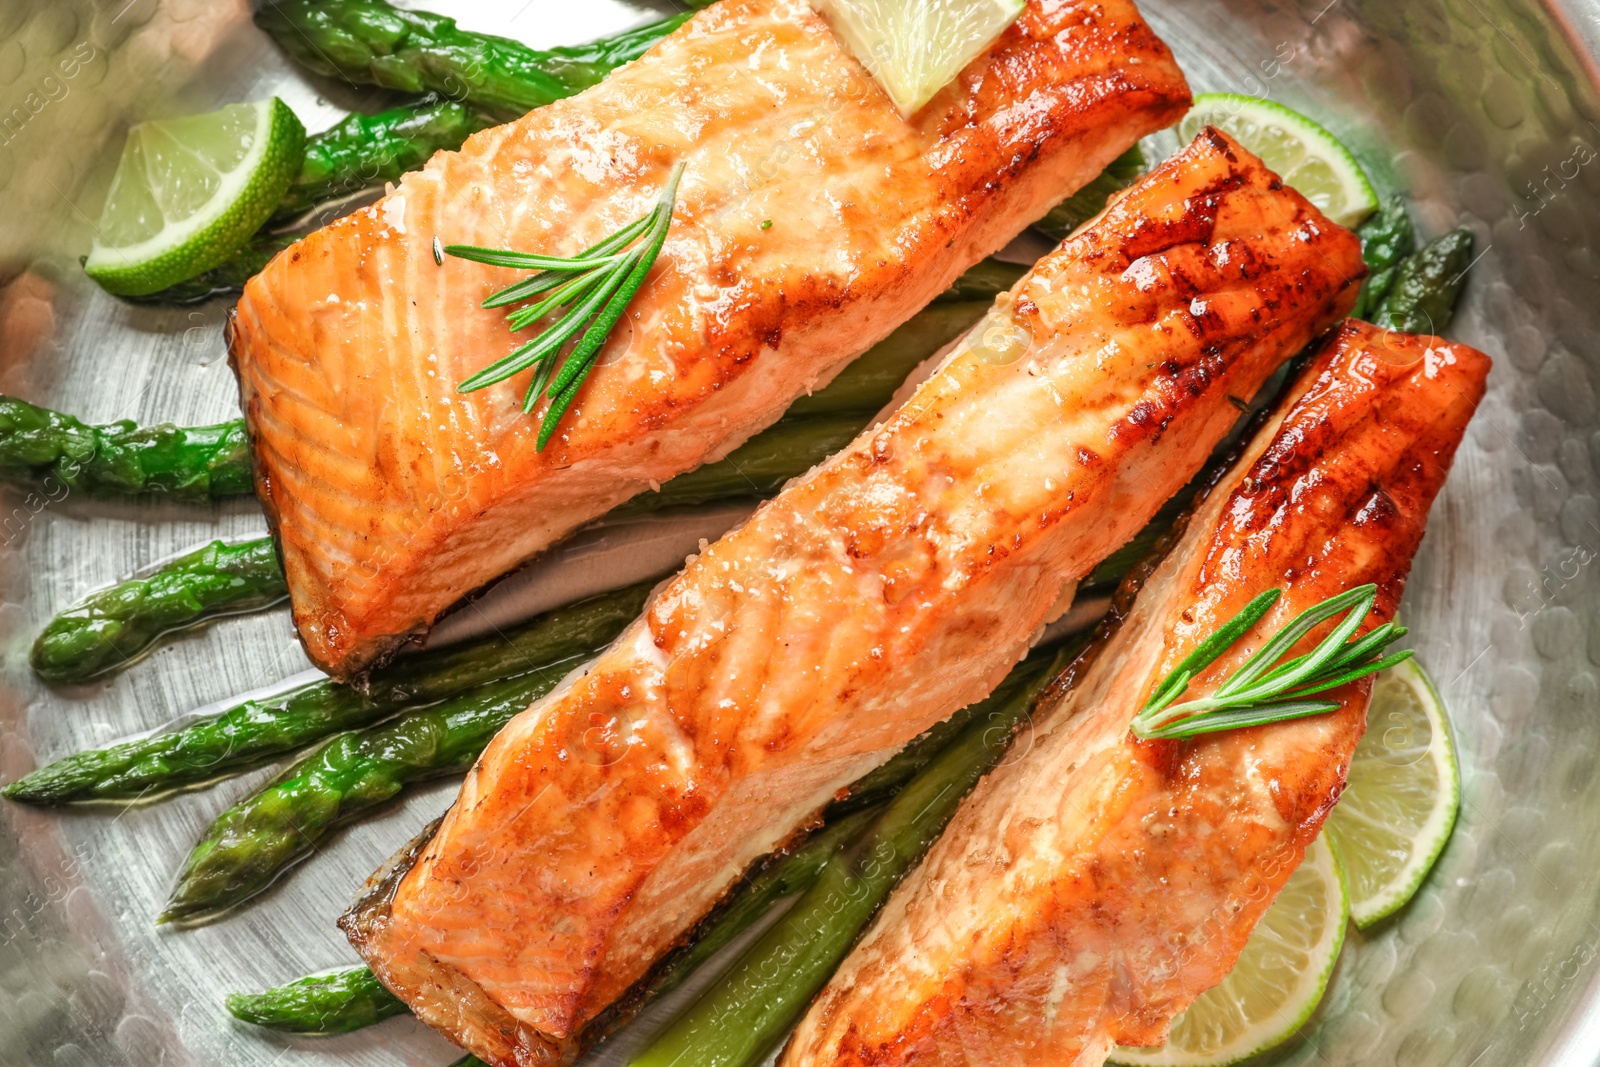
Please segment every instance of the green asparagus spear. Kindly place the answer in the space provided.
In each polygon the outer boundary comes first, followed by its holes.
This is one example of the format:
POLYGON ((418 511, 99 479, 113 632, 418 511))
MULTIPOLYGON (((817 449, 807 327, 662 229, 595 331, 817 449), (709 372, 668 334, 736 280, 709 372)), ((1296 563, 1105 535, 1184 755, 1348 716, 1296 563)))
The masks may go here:
POLYGON ((398 179, 406 172, 421 167, 436 151, 458 149, 469 135, 493 124, 491 119, 453 100, 430 99, 418 104, 399 107, 372 115, 352 114, 333 127, 308 138, 304 162, 280 204, 275 217, 281 219, 300 215, 321 202, 347 197, 398 179))
POLYGON ((216 819, 187 858, 159 922, 194 922, 213 917, 267 889, 288 867, 309 856, 330 832, 396 797, 410 783, 466 770, 503 726, 551 688, 585 657, 581 655, 541 664, 537 670, 510 680, 455 696, 433 706, 404 711, 384 724, 337 735, 291 766, 260 791, 239 802, 216 819))
POLYGON ((384 987, 368 967, 361 966, 308 977, 255 994, 229 994, 225 1000, 226 1010, 242 1021, 278 1031, 321 1035, 345 1033, 367 1027, 392 1016, 409 1012, 408 1006, 384 987))
POLYGON ((1066 661, 1064 652, 1034 654, 1014 671, 1005 689, 982 703, 966 729, 902 789, 858 840, 831 859, 814 883, 781 920, 753 944, 738 961, 632 1063, 632 1067, 663 1067, 692 1063, 699 1067, 743 1067, 754 1063, 781 1039, 842 959, 894 885, 936 839, 964 796, 1003 754, 1016 727, 1026 719, 1036 694, 1066 661))
POLYGON ((403 657, 373 673, 363 690, 322 680, 282 694, 244 702, 176 729, 65 757, 6 786, 2 794, 14 800, 50 805, 84 801, 141 801, 240 772, 346 730, 372 725, 407 707, 425 706, 479 686, 543 669, 602 647, 640 612, 653 580, 594 597, 541 615, 510 632, 503 641, 478 642, 403 657))
POLYGON ((105 496, 145 494, 164 495, 183 501, 208 501, 248 492, 252 489, 247 446, 241 422, 184 428, 168 424, 139 428, 130 419, 103 425, 88 425, 73 417, 0 395, 0 480, 39 487, 56 501, 78 491, 105 496))
POLYGON ((219 541, 170 561, 140 577, 129 579, 92 594, 50 620, 35 641, 29 661, 41 679, 54 684, 78 684, 129 666, 167 635, 229 615, 257 610, 282 601, 289 593, 271 538, 259 538, 230 544, 219 541))
POLYGON ((453 19, 425 12, 401 9, 380 0, 281 0, 258 8, 254 20, 299 64, 321 75, 413 93, 433 93, 508 119, 595 85, 612 70, 642 54, 690 16, 682 14, 588 44, 540 51, 506 38, 460 30, 453 19))
MULTIPOLYGON (((809 887, 827 860, 877 813, 872 809, 834 820, 787 853, 773 857, 732 893, 729 903, 704 922, 685 948, 666 959, 619 1005, 605 1012, 591 1027, 591 1034, 611 1032, 646 1003, 676 988, 693 972, 752 925, 777 901, 809 887)), ((410 1009, 380 984, 367 967, 356 967, 328 974, 311 976, 256 994, 230 994, 225 1001, 228 1011, 243 1021, 285 1032, 324 1034, 351 1032, 410 1009)))
POLYGON ((1415 233, 1402 196, 1394 196, 1385 201, 1378 210, 1356 229, 1362 245, 1362 256, 1368 272, 1350 316, 1364 320, 1380 305, 1392 286, 1400 263, 1415 251, 1415 233))
POLYGON ((1136 144, 1116 159, 1099 175, 1073 195, 1057 205, 1042 219, 1035 223, 1035 228, 1055 240, 1060 241, 1103 210, 1110 197, 1138 179, 1145 172, 1146 160, 1140 147, 1136 144))
POLYGON ((83 681, 137 659, 168 632, 192 627, 225 614, 250 611, 276 603, 286 595, 283 574, 272 542, 264 538, 232 545, 219 540, 170 562, 148 576, 127 581, 91 595, 71 609, 54 617, 34 643, 30 659, 34 671, 47 682, 64 683, 83 681))
POLYGON ((1390 290, 1376 310, 1372 321, 1378 325, 1410 333, 1442 334, 1451 320, 1471 263, 1474 239, 1471 231, 1463 227, 1451 231, 1429 243, 1401 262, 1390 290))

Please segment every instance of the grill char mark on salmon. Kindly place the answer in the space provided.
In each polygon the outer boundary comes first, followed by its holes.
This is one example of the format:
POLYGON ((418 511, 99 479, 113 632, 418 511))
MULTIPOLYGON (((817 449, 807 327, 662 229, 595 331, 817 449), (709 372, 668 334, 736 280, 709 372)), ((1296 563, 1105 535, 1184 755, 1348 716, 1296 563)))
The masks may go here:
POLYGON ((748 865, 799 831, 821 806, 926 728, 987 693, 1022 656, 1042 624, 1069 601, 1074 582, 1132 535, 1191 477, 1238 417, 1231 399, 1251 397, 1282 362, 1346 313, 1362 275, 1359 244, 1226 136, 1210 130, 1032 269, 897 411, 783 492, 666 583, 641 618, 583 672, 509 724, 487 749, 437 832, 344 918, 345 931, 382 980, 432 1025, 496 1065, 566 1058, 581 1044, 582 1027, 686 935, 748 865))
MULTIPOLYGON (((1227 973, 1256 923, 1299 862, 1343 788, 1350 759, 1364 729, 1371 677, 1322 695, 1342 705, 1326 715, 1179 741, 1139 742, 1128 726, 1157 681, 1260 591, 1279 586, 1285 593, 1256 629, 1195 680, 1192 694, 1208 693, 1294 614, 1348 588, 1372 581, 1380 592, 1362 633, 1392 618, 1432 503, 1483 390, 1490 360, 1467 346, 1388 332, 1352 320, 1297 385, 1298 401, 1264 430, 1206 500, 1075 688, 1041 703, 1027 750, 981 783, 812 1006, 784 1054, 783 1067, 871 1067, 1043 1063, 1099 1067, 1112 1046, 1161 1044, 1173 1017, 1227 973)), ((1293 654, 1310 650, 1332 623, 1313 632, 1293 654)))
POLYGON ((256 461, 258 491, 281 549, 297 629, 313 662, 339 679, 358 675, 461 599, 633 495, 723 455, 775 420, 795 397, 816 388, 1145 134, 1178 120, 1191 97, 1172 56, 1127 0, 1034 0, 991 50, 907 122, 803 0, 722 0, 592 89, 471 137, 461 151, 440 153, 379 202, 301 240, 249 282, 235 312, 231 348, 256 461), (545 452, 534 447, 546 400, 531 417, 520 410, 533 370, 464 396, 455 385, 528 339, 479 302, 527 273, 431 255, 433 239, 570 256, 649 210, 676 162, 687 165, 666 247, 545 452))

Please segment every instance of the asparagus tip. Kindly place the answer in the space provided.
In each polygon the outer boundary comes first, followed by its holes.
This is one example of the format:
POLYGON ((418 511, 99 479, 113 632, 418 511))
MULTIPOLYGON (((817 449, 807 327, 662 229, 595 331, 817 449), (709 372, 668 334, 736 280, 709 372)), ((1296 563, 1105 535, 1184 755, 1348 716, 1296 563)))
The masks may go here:
POLYGON ((228 909, 224 907, 198 907, 187 904, 175 898, 169 900, 163 911, 158 914, 154 921, 155 926, 170 926, 182 929, 187 929, 206 924, 221 916, 228 909))
POLYGON ((234 992, 224 995, 224 1006, 230 1015, 244 1022, 260 1025, 262 1016, 254 1010, 255 1002, 260 996, 234 992))
POLYGON ((155 918, 155 926, 173 925, 182 926, 198 925, 219 912, 220 909, 197 907, 181 898, 181 886, 172 893, 162 911, 155 918))
POLYGON ((12 801, 38 806, 59 807, 82 802, 107 801, 115 802, 123 798, 112 796, 99 796, 93 788, 87 788, 79 767, 68 762, 72 757, 34 770, 0 788, 0 796, 12 801))
POLYGON ((48 778, 42 778, 40 771, 35 771, 13 781, 0 788, 0 795, 9 800, 38 806, 54 806, 62 800, 51 787, 48 778))
POLYGON ((154 921, 157 926, 175 925, 180 926, 197 925, 199 921, 203 921, 208 912, 193 907, 180 900, 178 894, 174 893, 154 921))

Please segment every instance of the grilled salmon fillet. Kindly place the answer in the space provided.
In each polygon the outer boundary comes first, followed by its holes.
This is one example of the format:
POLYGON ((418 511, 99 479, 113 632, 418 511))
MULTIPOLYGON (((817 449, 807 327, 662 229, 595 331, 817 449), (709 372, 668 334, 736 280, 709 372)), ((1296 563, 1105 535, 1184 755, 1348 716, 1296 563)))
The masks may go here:
POLYGON ((803 0, 721 0, 600 85, 471 138, 459 153, 441 152, 377 203, 311 235, 277 257, 247 285, 234 317, 231 349, 256 462, 257 488, 281 548, 297 628, 312 661, 338 678, 361 672, 458 600, 634 494, 726 453, 778 418, 793 398, 820 385, 1145 134, 1178 120, 1190 93, 1170 53, 1127 0, 1033 0, 993 48, 908 122, 803 0), (548 448, 535 450, 541 416, 520 410, 533 371, 466 396, 455 385, 528 339, 478 303, 526 273, 432 255, 433 240, 571 256, 649 210, 677 162, 687 165, 666 247, 548 448))
MULTIPOLYGON (((1489 359, 1472 348, 1349 322, 1298 384, 1298 398, 1277 423, 1268 425, 1190 519, 1188 528, 1074 688, 1041 702, 1029 750, 981 783, 813 1005, 781 1060, 784 1065, 1100 1065, 1114 1044, 1159 1044, 1174 1016, 1228 972, 1255 924, 1297 865, 1342 790, 1350 758, 1364 728, 1371 677, 1318 697, 1339 701, 1340 709, 1316 717, 1180 741, 1139 742, 1128 727, 1157 682, 1258 593, 1275 586, 1285 591, 1266 619, 1194 682, 1193 694, 1209 692, 1294 614, 1352 586, 1376 582, 1380 598, 1362 633, 1392 617, 1431 505, 1484 388, 1489 359)), ((1322 638, 1331 622, 1309 636, 1300 652, 1322 638)))
POLYGON ((557 1061, 573 1052, 583 1026, 680 940, 751 863, 797 832, 820 807, 923 730, 988 692, 1023 655, 1042 624, 1069 601, 1073 583, 1130 536, 1195 472, 1238 416, 1232 400, 1251 397, 1280 363, 1348 310, 1363 272, 1358 243, 1226 136, 1210 129, 1026 274, 902 407, 758 510, 746 524, 705 549, 659 591, 644 615, 584 671, 511 722, 488 747, 439 829, 342 920, 352 941, 383 981, 428 1022, 493 1064, 557 1061))

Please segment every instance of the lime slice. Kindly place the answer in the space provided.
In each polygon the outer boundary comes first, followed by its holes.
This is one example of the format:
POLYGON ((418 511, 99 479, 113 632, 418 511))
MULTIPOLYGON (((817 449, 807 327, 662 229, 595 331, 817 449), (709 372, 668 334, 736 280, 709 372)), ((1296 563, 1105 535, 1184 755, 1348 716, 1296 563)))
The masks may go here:
POLYGON ((1026 0, 815 0, 815 6, 826 16, 835 34, 881 85, 904 116, 913 115, 991 44, 1022 12, 1026 0))
POLYGON ((1323 835, 1318 837, 1254 930, 1230 973, 1216 986, 1202 994, 1173 1022, 1166 1045, 1151 1048, 1115 1047, 1109 1058, 1113 1063, 1143 1067, 1223 1067, 1281 1044, 1297 1032, 1319 1004, 1341 948, 1349 915, 1349 902, 1337 854, 1323 835))
POLYGON ((1460 803, 1460 780, 1447 715, 1431 680, 1412 659, 1380 674, 1375 684, 1366 732, 1352 760, 1346 792, 1328 819, 1326 829, 1340 851, 1352 894, 1352 915, 1358 926, 1367 927, 1393 914, 1410 900, 1444 848, 1453 828, 1460 803))
POLYGON ((260 102, 232 105, 209 114, 137 124, 129 132, 99 223, 95 243, 84 264, 86 273, 109 292, 131 296, 148 294, 207 271, 237 251, 270 217, 302 163, 306 131, 284 102, 274 98, 260 102))
POLYGON ((1192 107, 1177 129, 1180 137, 1186 144, 1208 124, 1224 130, 1257 155, 1286 182, 1336 222, 1347 227, 1358 224, 1378 207, 1377 195, 1353 155, 1323 127, 1298 112, 1271 101, 1229 93, 1206 93, 1196 96, 1192 107))

